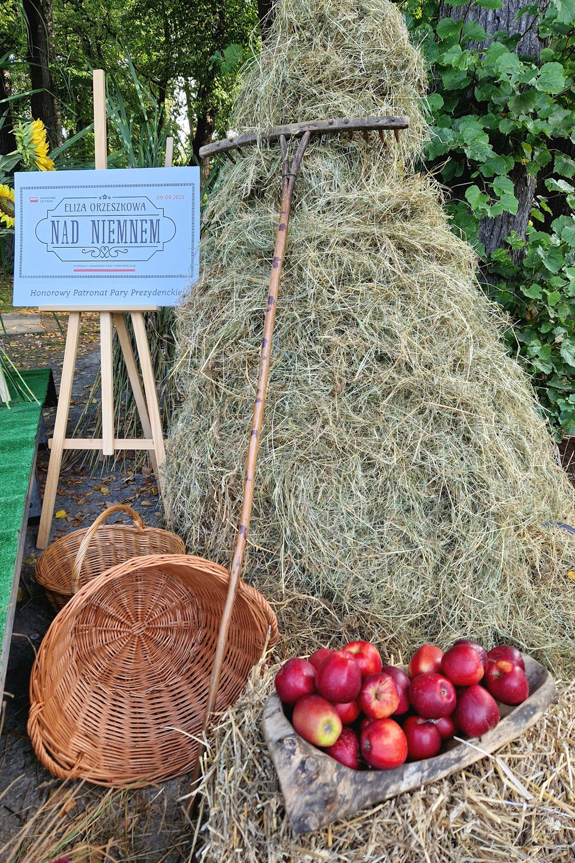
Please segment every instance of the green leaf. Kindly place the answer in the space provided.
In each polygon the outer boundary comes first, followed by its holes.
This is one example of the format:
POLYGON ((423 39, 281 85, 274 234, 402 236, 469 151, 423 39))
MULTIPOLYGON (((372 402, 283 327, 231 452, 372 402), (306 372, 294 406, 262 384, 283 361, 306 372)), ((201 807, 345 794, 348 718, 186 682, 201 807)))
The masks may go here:
POLYGON ((560 271, 564 264, 564 257, 561 251, 558 247, 550 247, 546 249, 539 246, 536 250, 538 255, 541 259, 544 265, 550 272, 557 273, 560 271))
POLYGON ((440 93, 433 93, 427 97, 427 102, 431 111, 439 111, 444 105, 444 100, 440 93))
POLYGON ((503 4, 502 0, 476 0, 476 4, 486 9, 494 10, 502 8, 503 4))
POLYGON ((449 38, 449 37, 459 33, 463 25, 463 21, 456 21, 449 17, 449 18, 441 18, 437 25, 436 30, 438 37, 442 40, 449 38))
POLYGON ((561 344, 560 348, 560 352, 561 356, 565 361, 569 365, 575 368, 575 345, 570 342, 566 340, 561 344))
POLYGON ((543 65, 540 70, 536 82, 537 89, 552 94, 556 94, 565 89, 565 80, 563 66, 557 62, 548 62, 543 65))
POLYGON ((516 125, 514 121, 507 118, 503 118, 499 124, 499 131, 503 134, 507 135, 514 129, 516 125))
POLYGON ((529 89, 515 94, 508 100, 509 109, 516 114, 529 113, 535 107, 536 99, 536 94, 533 89, 529 89))
POLYGON ((468 21, 463 25, 462 32, 463 37, 467 40, 481 42, 487 38, 487 34, 483 28, 477 23, 473 21, 468 21))
POLYGON ((559 152, 555 154, 554 170, 563 177, 571 178, 575 176, 575 161, 564 154, 559 152))
POLYGON ((521 287, 521 290, 524 295, 532 299, 540 299, 542 296, 542 287, 538 284, 534 283, 527 287, 521 287))
POLYGON ((474 184, 468 187, 465 192, 465 197, 474 211, 488 202, 489 198, 486 194, 482 193, 478 186, 474 184))
POLYGON ((465 70, 453 69, 448 69, 440 73, 445 87, 448 90, 453 90, 466 88, 470 84, 470 79, 465 70))
POLYGON ((575 0, 553 0, 553 5, 557 11, 557 21, 564 24, 571 25, 575 19, 575 0))
POLYGON ((558 191, 571 193, 575 192, 575 187, 570 184, 564 180, 556 180, 553 178, 551 178, 545 181, 546 187, 551 191, 558 191))
POLYGON ((505 194, 509 194, 514 195, 514 186, 512 181, 509 177, 505 176, 497 176, 492 184, 495 192, 499 197, 505 194))

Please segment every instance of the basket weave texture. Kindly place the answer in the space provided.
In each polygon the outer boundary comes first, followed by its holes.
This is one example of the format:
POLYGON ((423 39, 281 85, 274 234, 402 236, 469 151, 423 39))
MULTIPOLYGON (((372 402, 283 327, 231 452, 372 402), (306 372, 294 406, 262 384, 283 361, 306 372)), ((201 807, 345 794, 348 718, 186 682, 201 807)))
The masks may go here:
MULTIPOLYGON (((127 561, 98 576, 80 590, 53 621, 41 645, 32 672, 30 690, 31 706, 28 729, 37 757, 52 774, 62 779, 83 778, 96 784, 115 787, 150 784, 186 773, 194 766, 201 730, 221 618, 226 599, 230 572, 219 565, 198 557, 182 555, 151 555, 127 561)), ((216 708, 219 712, 233 703, 243 689, 251 668, 258 662, 266 644, 273 646, 279 638, 275 614, 260 593, 241 582, 233 611, 216 708)))
POLYGON ((106 570, 134 557, 152 554, 185 554, 185 544, 176 534, 158 528, 146 527, 138 513, 127 505, 117 504, 104 511, 90 527, 72 532, 55 541, 40 555, 35 568, 35 579, 45 589, 47 597, 57 613, 83 585, 106 570), (122 512, 133 518, 133 525, 107 525, 102 523, 116 512, 122 512))

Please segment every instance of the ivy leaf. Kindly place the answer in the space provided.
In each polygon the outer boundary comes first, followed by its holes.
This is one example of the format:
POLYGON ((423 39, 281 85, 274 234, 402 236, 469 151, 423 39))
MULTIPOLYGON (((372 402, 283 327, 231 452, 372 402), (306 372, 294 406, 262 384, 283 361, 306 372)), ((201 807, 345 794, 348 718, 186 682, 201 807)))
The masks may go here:
POLYGON ((547 93, 556 94, 565 89, 565 79, 563 66, 557 62, 548 62, 543 65, 540 70, 535 84, 538 89, 547 93))

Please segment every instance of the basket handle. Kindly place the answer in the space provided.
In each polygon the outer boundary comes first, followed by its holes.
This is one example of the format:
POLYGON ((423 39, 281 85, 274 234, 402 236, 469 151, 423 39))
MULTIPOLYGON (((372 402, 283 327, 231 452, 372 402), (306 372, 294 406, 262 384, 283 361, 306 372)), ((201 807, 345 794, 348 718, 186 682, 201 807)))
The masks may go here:
POLYGON ((122 511, 132 517, 134 526, 143 532, 145 529, 145 525, 140 516, 136 511, 129 506, 124 504, 117 504, 108 508, 96 518, 92 526, 88 529, 81 542, 73 565, 71 576, 71 586, 72 594, 76 594, 80 588, 80 573, 88 547, 100 525, 111 515, 116 512, 122 511))

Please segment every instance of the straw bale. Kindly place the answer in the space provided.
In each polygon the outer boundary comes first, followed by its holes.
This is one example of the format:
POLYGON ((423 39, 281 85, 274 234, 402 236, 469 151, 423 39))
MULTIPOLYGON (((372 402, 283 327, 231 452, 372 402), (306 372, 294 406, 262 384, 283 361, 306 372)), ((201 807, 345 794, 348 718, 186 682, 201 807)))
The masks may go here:
POLYGON ((263 737, 262 722, 263 707, 271 690, 275 667, 255 673, 245 694, 224 716, 211 743, 201 788, 202 809, 210 815, 199 834, 198 859, 201 863, 312 863, 319 860, 334 863, 511 863, 529 861, 567 863, 575 858, 575 800, 573 793, 575 714, 575 685, 559 684, 559 698, 537 725, 497 753, 444 780, 401 795, 316 833, 300 836, 292 832, 284 810, 278 780, 263 737))
MULTIPOLYGON (((406 653, 419 643, 472 633, 487 645, 509 639, 565 676, 575 670, 574 628, 575 590, 565 573, 574 566, 574 539, 553 523, 575 521, 575 499, 523 371, 501 344, 502 327, 508 326, 477 285, 473 250, 450 231, 436 182, 412 171, 426 133, 419 106, 424 83, 421 56, 410 44, 399 11, 387 0, 282 0, 269 43, 246 77, 237 101, 234 129, 265 131, 269 124, 321 117, 408 113, 412 128, 396 139, 323 137, 310 143, 296 188, 279 299, 268 397, 260 447, 245 577, 276 604, 282 629, 299 623, 282 617, 287 591, 318 597, 336 617, 356 616, 358 637, 367 632, 367 617, 377 623, 378 640, 406 653)), ((238 519, 270 269, 278 217, 281 165, 279 147, 262 142, 224 168, 208 209, 201 248, 202 276, 180 308, 178 369, 183 405, 168 447, 166 505, 170 520, 195 553, 229 566, 238 519)))

